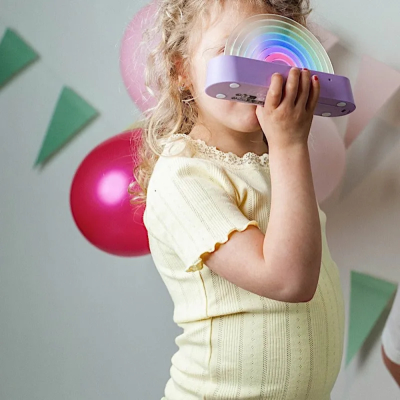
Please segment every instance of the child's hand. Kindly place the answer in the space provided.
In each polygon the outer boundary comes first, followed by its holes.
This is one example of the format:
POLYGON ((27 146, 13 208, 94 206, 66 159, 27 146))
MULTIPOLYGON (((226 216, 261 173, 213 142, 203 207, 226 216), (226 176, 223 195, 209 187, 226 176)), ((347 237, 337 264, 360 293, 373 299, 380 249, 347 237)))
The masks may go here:
POLYGON ((303 70, 295 67, 290 70, 285 87, 282 94, 283 76, 278 73, 272 74, 271 84, 268 90, 264 106, 257 106, 256 110, 256 114, 262 129, 267 139, 269 147, 280 146, 280 147, 300 143, 307 144, 308 137, 312 122, 314 110, 316 106, 320 91, 320 85, 318 80, 311 79, 311 75, 309 70, 303 70))

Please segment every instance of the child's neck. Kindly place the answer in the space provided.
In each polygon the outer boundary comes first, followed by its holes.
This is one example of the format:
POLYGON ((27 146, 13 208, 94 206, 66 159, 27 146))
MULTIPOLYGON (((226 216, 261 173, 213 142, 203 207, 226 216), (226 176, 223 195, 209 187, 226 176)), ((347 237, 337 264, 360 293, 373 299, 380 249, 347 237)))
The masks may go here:
POLYGON ((254 153, 260 156, 270 152, 262 131, 258 133, 243 133, 241 140, 235 140, 231 137, 225 137, 221 135, 211 135, 210 132, 203 127, 195 125, 189 135, 192 139, 201 139, 209 146, 215 147, 221 151, 226 153, 231 152, 241 157, 248 152, 254 153))

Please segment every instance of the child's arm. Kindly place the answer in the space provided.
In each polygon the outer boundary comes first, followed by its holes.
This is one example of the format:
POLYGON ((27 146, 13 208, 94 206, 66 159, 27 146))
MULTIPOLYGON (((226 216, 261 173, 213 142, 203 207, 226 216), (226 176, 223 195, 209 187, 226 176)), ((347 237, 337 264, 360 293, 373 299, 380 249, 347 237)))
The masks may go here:
POLYGON ((269 156, 272 192, 271 197, 271 207, 267 231, 265 237, 256 227, 248 227, 245 231, 233 234, 229 241, 209 257, 207 266, 237 285, 269 298, 290 302, 305 302, 311 300, 315 293, 319 277, 322 254, 322 240, 318 206, 314 190, 307 140, 320 91, 320 87, 317 79, 310 80, 310 72, 293 68, 290 72, 285 86, 283 88, 283 78, 279 73, 272 76, 264 107, 257 106, 256 114, 269 144, 269 156))
POLYGON ((270 217, 265 236, 257 227, 249 225, 244 231, 234 231, 226 243, 217 245, 215 251, 203 255, 203 260, 209 268, 222 277, 242 288, 271 299, 293 303, 310 301, 316 291, 322 254, 321 245, 321 230, 318 210, 313 187, 308 149, 306 145, 296 145, 292 147, 270 149, 270 163, 272 190, 270 217))
POLYGON ((382 342, 381 351, 384 364, 400 388, 400 290, 398 289, 388 317, 382 332, 382 342))
POLYGON ((319 277, 322 253, 322 242, 319 215, 312 177, 309 152, 307 143, 298 143, 287 146, 270 148, 270 166, 272 191, 270 216, 263 246, 263 253, 267 268, 286 282, 287 287, 294 296, 308 301, 314 296, 319 277))
POLYGON ((381 345, 381 352, 384 363, 384 364, 396 382, 399 387, 400 387, 400 365, 395 363, 388 357, 386 353, 383 345, 381 345))

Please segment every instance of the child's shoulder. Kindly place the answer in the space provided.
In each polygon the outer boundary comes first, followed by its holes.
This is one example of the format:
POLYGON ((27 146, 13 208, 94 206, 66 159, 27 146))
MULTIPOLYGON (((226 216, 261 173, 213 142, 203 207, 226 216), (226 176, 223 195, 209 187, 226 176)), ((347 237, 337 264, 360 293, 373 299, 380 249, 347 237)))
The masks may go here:
POLYGON ((198 188, 213 190, 220 190, 223 188, 230 192, 234 192, 234 181, 227 170, 220 164, 214 160, 201 155, 186 142, 177 140, 168 142, 163 149, 162 154, 157 161, 152 172, 149 182, 148 191, 149 196, 157 190, 158 194, 171 195, 181 195, 188 191, 194 191, 198 188))
POLYGON ((223 167, 208 157, 204 156, 199 152, 197 147, 193 140, 187 140, 181 135, 176 134, 166 140, 162 153, 155 165, 154 172, 152 173, 158 173, 159 175, 175 173, 185 168, 192 168, 207 169, 211 170, 215 168, 220 169, 223 167))
POLYGON ((185 150, 185 152, 180 154, 174 155, 164 153, 157 161, 154 167, 151 178, 152 180, 163 181, 165 182, 172 179, 182 179, 188 180, 189 178, 194 179, 197 177, 208 178, 212 178, 212 180, 218 180, 218 177, 222 178, 227 172, 223 167, 214 161, 206 158, 195 155, 192 155, 185 150))

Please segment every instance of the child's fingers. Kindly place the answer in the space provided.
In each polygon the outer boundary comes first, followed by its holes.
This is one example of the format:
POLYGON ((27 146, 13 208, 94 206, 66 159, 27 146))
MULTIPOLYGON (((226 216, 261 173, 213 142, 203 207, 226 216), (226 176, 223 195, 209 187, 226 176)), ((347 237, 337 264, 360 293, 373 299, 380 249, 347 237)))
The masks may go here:
POLYGON ((310 84, 311 86, 310 78, 310 74, 309 70, 302 70, 301 73, 300 82, 297 99, 296 102, 296 106, 303 110, 306 108, 306 107, 310 92, 310 84))
POLYGON ((320 93, 320 85, 319 80, 314 78, 318 78, 315 74, 311 79, 311 89, 307 104, 306 110, 314 112, 315 108, 317 104, 320 93))
POLYGON ((293 66, 289 72, 289 73, 286 84, 284 88, 284 92, 283 97, 282 104, 284 103, 291 106, 294 106, 295 100, 296 99, 299 85, 299 78, 301 73, 299 68, 293 66))
POLYGON ((280 103, 282 96, 282 92, 283 76, 278 73, 274 73, 271 78, 271 83, 267 92, 267 93, 264 106, 266 108, 274 109, 278 107, 280 103))

